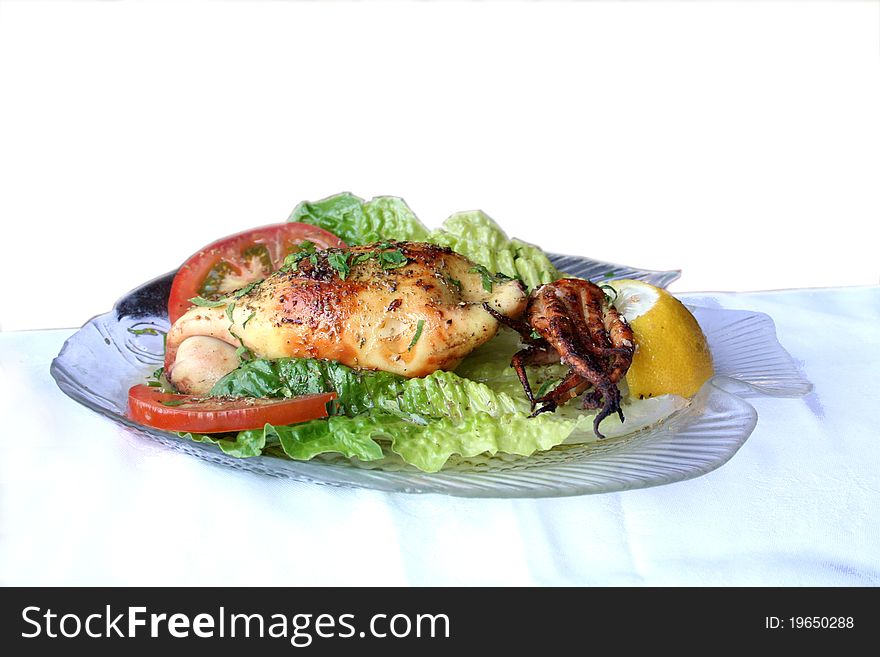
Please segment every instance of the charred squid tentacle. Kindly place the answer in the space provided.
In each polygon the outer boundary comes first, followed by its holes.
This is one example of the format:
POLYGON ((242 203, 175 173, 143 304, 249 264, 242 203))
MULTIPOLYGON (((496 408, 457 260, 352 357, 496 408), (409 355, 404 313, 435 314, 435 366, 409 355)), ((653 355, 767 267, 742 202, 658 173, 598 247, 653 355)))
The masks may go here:
POLYGON ((560 404, 576 397, 584 391, 589 386, 576 371, 570 370, 564 379, 552 390, 536 401, 541 402, 552 400, 560 404))
POLYGON ((519 332, 529 346, 514 356, 512 363, 533 406, 543 403, 532 415, 550 411, 583 393, 583 408, 598 409, 594 424, 594 432, 600 439, 604 437, 598 429, 602 420, 616 412, 623 422, 624 416, 620 405, 621 397, 617 384, 626 373, 631 363, 635 347, 631 329, 597 285, 580 279, 563 279, 551 284, 543 285, 532 293, 526 313, 529 323, 498 317, 498 313, 485 305, 487 311, 499 321, 519 332), (570 369, 563 381, 551 392, 536 399, 527 378, 525 365, 548 361, 548 357, 568 365, 570 369), (531 331, 535 331, 543 338, 536 341, 531 331))
POLYGON ((581 405, 583 409, 593 410, 601 408, 602 404, 602 395, 596 390, 591 390, 583 395, 581 405))
POLYGON ((534 397, 525 369, 525 365, 544 365, 558 362, 558 355, 552 352, 545 347, 537 346, 529 346, 516 353, 511 360, 511 365, 515 370, 518 377, 531 403, 533 408, 537 402, 545 400, 539 400, 534 397))
POLYGON ((607 304, 607 308, 605 316, 605 324, 612 346, 610 351, 611 361, 609 372, 609 377, 615 384, 624 377, 631 365, 635 349, 634 336, 632 330, 626 321, 611 304, 607 304))
POLYGON ((490 316, 500 323, 512 329, 518 333, 526 344, 538 344, 545 341, 541 338, 535 338, 533 335, 533 330, 527 322, 518 318, 514 318, 504 315, 494 308, 487 302, 483 302, 482 306, 490 316))
POLYGON ((531 352, 528 348, 515 353, 511 361, 511 365, 514 369, 522 385, 531 404, 533 411, 537 402, 530 385, 527 374, 525 370, 526 361, 531 352))
POLYGON ((598 438, 602 438, 606 437, 598 431, 600 423, 607 417, 616 412, 619 416, 622 423, 624 420, 623 412, 620 406, 620 392, 616 385, 610 382, 606 382, 599 390, 603 398, 603 404, 601 409, 594 420, 594 432, 598 438))

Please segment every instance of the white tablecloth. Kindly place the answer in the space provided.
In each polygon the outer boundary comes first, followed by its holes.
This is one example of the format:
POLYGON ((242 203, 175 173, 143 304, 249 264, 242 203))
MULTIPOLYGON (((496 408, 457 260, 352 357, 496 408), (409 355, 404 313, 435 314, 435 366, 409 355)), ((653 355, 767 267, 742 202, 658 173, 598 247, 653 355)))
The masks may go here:
POLYGON ((72 330, 0 333, 0 584, 217 585, 451 584, 514 585, 766 584, 873 585, 880 583, 880 434, 878 423, 880 351, 880 287, 741 294, 689 295, 694 300, 769 313, 776 321, 780 339, 816 387, 805 399, 750 398, 760 415, 756 431, 728 464, 705 476, 678 484, 614 494, 543 500, 474 500, 330 488, 261 476, 210 464, 133 436, 61 394, 48 373, 49 363, 72 330))

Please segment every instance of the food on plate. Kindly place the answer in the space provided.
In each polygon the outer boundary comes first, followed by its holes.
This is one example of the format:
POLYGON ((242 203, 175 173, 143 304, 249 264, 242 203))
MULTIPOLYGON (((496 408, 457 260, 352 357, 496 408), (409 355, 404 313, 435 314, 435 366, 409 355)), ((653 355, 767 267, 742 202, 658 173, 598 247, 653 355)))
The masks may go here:
POLYGON ((238 236, 231 251, 213 247, 231 242, 222 239, 195 255, 175 278, 169 312, 172 326, 167 335, 165 367, 151 383, 150 396, 136 385, 134 408, 145 396, 150 412, 131 410, 134 420, 179 432, 188 439, 216 444, 227 454, 242 457, 264 454, 301 460, 331 453, 358 463, 394 459, 427 472, 436 472, 452 459, 465 460, 501 453, 526 456, 561 445, 615 437, 653 425, 685 406, 711 371, 711 359, 695 319, 666 292, 636 281, 587 281, 560 274, 539 247, 509 237, 483 212, 456 213, 435 230, 426 228, 400 198, 382 197, 367 201, 346 193, 316 202, 300 204, 289 217, 299 240, 268 251, 268 260, 233 256, 252 252, 239 246, 260 240, 238 236), (248 418, 248 427, 221 421, 224 409, 239 413, 280 400, 294 401, 302 415, 290 420, 248 418), (209 429, 175 424, 183 415, 161 412, 169 407, 215 414, 209 429), (329 395, 318 409, 308 395, 329 395), (307 239, 304 226, 327 234, 307 239))
POLYGON ((264 278, 279 268, 288 254, 300 252, 302 245, 320 248, 345 247, 345 243, 333 234, 316 226, 295 222, 288 222, 248 230, 213 242, 192 255, 180 268, 173 282, 169 298, 169 321, 174 322, 191 307, 190 298, 199 297, 212 301, 225 297, 253 282, 264 278))
POLYGON ((181 392, 205 395, 221 377, 239 365, 234 351, 244 344, 254 357, 271 359, 291 357, 333 360, 351 367, 387 371, 410 377, 425 376, 438 369, 452 370, 465 356, 494 336, 499 322, 482 307, 486 304, 499 314, 521 315, 527 299, 521 283, 514 279, 499 279, 448 248, 428 243, 387 241, 353 248, 303 251, 287 259, 289 263, 263 281, 248 286, 246 293, 208 306, 195 306, 174 323, 167 336, 165 368, 169 381, 181 392))
POLYGON ((639 399, 669 394, 692 397, 714 373, 712 359, 706 338, 692 313, 677 299, 667 291, 636 280, 617 280, 607 282, 615 294, 614 304, 630 325, 638 348, 626 376, 629 394, 639 399))

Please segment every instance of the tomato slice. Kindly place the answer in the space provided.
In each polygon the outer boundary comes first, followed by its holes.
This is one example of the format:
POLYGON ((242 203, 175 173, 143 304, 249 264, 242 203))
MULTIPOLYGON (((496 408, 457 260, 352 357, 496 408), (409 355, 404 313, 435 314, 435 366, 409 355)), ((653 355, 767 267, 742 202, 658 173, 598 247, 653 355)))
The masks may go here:
POLYGON ((287 255, 299 251, 299 244, 310 242, 320 249, 335 247, 345 248, 346 244, 332 233, 312 225, 294 222, 286 222, 249 230, 217 240, 195 253, 181 267, 173 280, 168 304, 169 320, 173 323, 192 306, 188 299, 198 296, 211 300, 220 299, 250 283, 264 278, 281 267, 287 255))
POLYGON ((279 426, 327 417, 326 404, 337 397, 336 393, 326 393, 306 395, 289 399, 263 398, 208 398, 164 392, 157 388, 139 384, 129 389, 128 408, 128 417, 134 421, 154 428, 172 431, 206 433, 218 433, 261 428, 267 423, 279 426))

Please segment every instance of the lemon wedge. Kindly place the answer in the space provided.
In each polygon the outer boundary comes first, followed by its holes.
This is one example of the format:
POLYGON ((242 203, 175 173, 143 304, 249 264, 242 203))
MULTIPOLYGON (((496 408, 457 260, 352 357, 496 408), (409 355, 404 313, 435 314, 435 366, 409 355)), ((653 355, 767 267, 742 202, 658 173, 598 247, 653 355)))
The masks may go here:
POLYGON ((626 379, 632 399, 641 399, 670 394, 691 398, 714 373, 711 355, 706 339, 696 319, 684 305, 667 291, 638 280, 621 279, 607 283, 618 293, 612 303, 631 325, 636 345, 636 350, 626 379))

